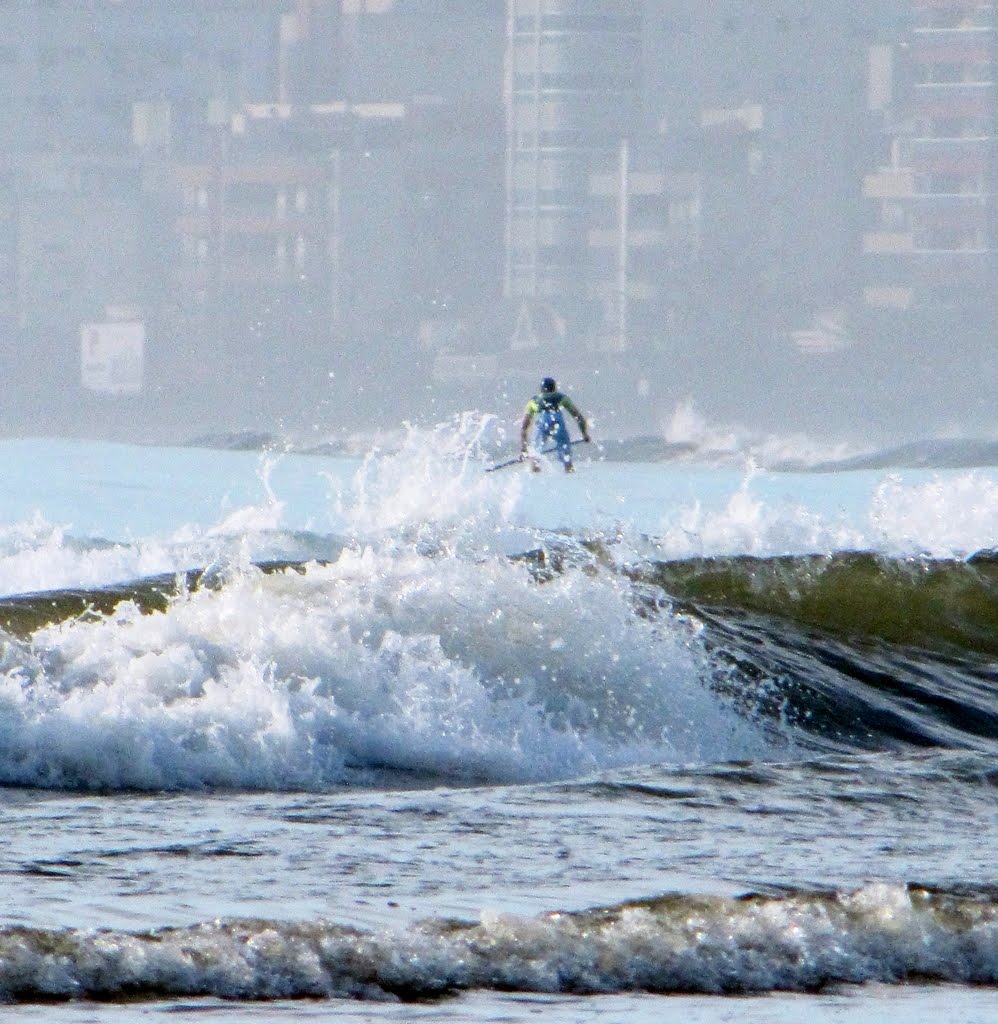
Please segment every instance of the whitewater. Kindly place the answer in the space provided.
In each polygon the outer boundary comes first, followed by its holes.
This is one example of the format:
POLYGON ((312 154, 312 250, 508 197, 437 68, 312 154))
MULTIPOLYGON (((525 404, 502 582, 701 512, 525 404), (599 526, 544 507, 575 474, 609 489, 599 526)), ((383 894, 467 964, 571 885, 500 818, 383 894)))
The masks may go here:
POLYGON ((583 1019, 792 1020, 998 1020, 998 909, 994 756, 998 749, 998 468, 985 461, 909 466, 899 459, 799 456, 727 446, 667 445, 656 459, 599 443, 578 449, 577 473, 489 468, 509 457, 512 440, 493 417, 470 413, 359 451, 161 447, 47 438, 0 440, 7 485, 0 497, 0 847, 8 897, 0 923, 0 999, 6 1019, 128 1021, 176 1013, 210 1019, 476 1020, 583 1019))

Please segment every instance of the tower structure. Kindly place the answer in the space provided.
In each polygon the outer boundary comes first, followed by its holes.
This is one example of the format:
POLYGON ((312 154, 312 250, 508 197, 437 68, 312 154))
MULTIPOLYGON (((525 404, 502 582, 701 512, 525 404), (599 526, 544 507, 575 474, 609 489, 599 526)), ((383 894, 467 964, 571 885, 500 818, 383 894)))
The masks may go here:
POLYGON ((867 195, 879 201, 879 230, 867 235, 866 250, 875 256, 875 277, 866 294, 871 305, 906 310, 963 312, 974 322, 994 311, 998 278, 998 221, 995 214, 998 191, 998 9, 992 0, 911 0, 911 28, 902 48, 894 108, 890 165, 867 181, 867 195))
POLYGON ((926 304, 949 305, 958 296, 959 303, 976 305, 987 297, 993 299, 998 238, 995 231, 995 214, 998 129, 998 64, 996 60, 998 29, 995 4, 989 0, 965 0, 943 4, 938 0, 915 0, 909 55, 912 73, 912 136, 902 141, 902 160, 912 171, 911 223, 916 258, 915 285, 926 304))
POLYGON ((642 37, 642 0, 509 0, 505 97, 507 122, 507 186, 504 291, 517 304, 541 304, 553 312, 556 323, 583 315, 592 298, 589 270, 588 218, 591 174, 613 172, 619 166, 622 143, 631 129, 640 105, 642 37))

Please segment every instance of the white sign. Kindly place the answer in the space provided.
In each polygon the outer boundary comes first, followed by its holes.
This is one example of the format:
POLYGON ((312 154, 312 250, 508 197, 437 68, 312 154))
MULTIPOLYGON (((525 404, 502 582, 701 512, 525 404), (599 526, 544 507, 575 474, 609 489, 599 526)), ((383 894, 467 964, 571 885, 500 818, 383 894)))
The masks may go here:
POLYGON ((108 394, 139 394, 143 389, 145 327, 142 321, 125 321, 81 325, 81 380, 83 387, 93 391, 108 394))

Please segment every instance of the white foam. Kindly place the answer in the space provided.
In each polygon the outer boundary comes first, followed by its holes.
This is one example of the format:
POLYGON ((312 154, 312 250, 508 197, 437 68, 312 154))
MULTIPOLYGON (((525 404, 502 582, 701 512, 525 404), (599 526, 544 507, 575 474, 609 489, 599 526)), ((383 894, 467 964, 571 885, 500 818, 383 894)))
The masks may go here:
POLYGON ((410 430, 398 454, 367 458, 349 488, 310 486, 309 493, 337 494, 335 511, 324 510, 353 540, 331 566, 312 565, 306 575, 263 575, 250 562, 277 548, 289 558, 303 547, 290 522, 321 517, 322 510, 297 508, 272 480, 280 461, 249 461, 264 500, 225 510, 209 525, 179 523, 172 533, 112 544, 74 539, 39 515, 0 531, 0 574, 7 593, 104 584, 209 564, 231 568, 223 589, 185 594, 164 611, 144 616, 127 603, 107 618, 85 617, 40 630, 24 643, 8 640, 0 653, 0 781, 42 785, 174 788, 207 785, 275 788, 326 787, 384 768, 450 778, 520 780, 568 777, 623 764, 735 759, 767 753, 755 730, 709 691, 710 671, 691 626, 662 610, 650 614, 627 579, 589 558, 579 533, 612 542, 616 560, 738 553, 766 555, 861 548, 945 554, 989 545, 998 529, 998 483, 987 473, 909 474, 886 479, 875 474, 802 475, 632 467, 580 462, 579 473, 483 473, 503 441, 492 420, 470 415, 430 431, 410 430), (540 585, 525 564, 506 557, 539 546, 567 549, 571 569, 540 585))
POLYGON ((0 528, 0 594, 22 594, 48 590, 97 587, 118 581, 135 579, 171 571, 199 557, 199 553, 188 545, 177 546, 153 539, 146 543, 133 544, 100 542, 67 535, 65 527, 48 523, 39 513, 29 520, 0 528))
POLYGON ((782 496, 768 500, 754 492, 760 473, 751 465, 738 486, 722 504, 708 506, 698 499, 661 520, 658 537, 663 556, 669 558, 702 557, 745 554, 760 557, 808 553, 826 553, 863 547, 865 540, 864 532, 842 515, 830 516, 826 511, 810 508, 803 502, 782 496))
POLYGON ((693 896, 579 914, 554 913, 534 918, 485 911, 477 924, 430 920, 414 927, 362 932, 321 922, 217 921, 151 933, 0 930, 0 998, 17 999, 189 995, 242 999, 350 997, 355 999, 426 998, 476 989, 579 994, 634 992, 722 994, 825 990, 833 985, 935 981, 989 986, 998 983, 998 920, 994 905, 881 884, 839 895, 737 900, 693 896))
POLYGON ((662 423, 662 435, 668 443, 691 447, 698 458, 732 457, 736 460, 751 460, 763 466, 774 466, 791 463, 805 467, 827 462, 834 462, 860 453, 865 450, 848 441, 833 441, 821 440, 802 434, 779 435, 763 434, 735 425, 712 423, 698 412, 692 399, 687 399, 677 404, 668 420, 662 423))
POLYGON ((902 555, 928 555, 941 558, 964 557, 982 549, 994 547, 998 541, 998 483, 993 474, 973 471, 956 473, 922 474, 922 478, 910 483, 899 474, 891 474, 878 485, 872 499, 869 516, 873 544, 887 553, 902 555))
POLYGON ((508 519, 520 493, 522 476, 513 473, 496 479, 483 471, 503 436, 492 417, 468 413, 428 430, 410 428, 398 449, 390 454, 373 452, 361 463, 348 494, 341 497, 337 510, 349 533, 357 539, 384 539, 390 534, 408 541, 416 538, 421 531, 460 528, 460 533, 487 540, 486 532, 508 519))
POLYGON ((515 780, 558 778, 623 764, 755 756, 767 748, 753 729, 700 684, 704 664, 688 626, 663 614, 653 619, 636 616, 630 587, 612 573, 598 579, 577 570, 538 586, 525 568, 500 558, 480 561, 369 549, 348 551, 333 565, 269 576, 250 569, 234 575, 224 588, 184 594, 164 612, 144 615, 129 603, 99 621, 72 620, 37 631, 27 645, 7 643, 0 678, 0 779, 7 782, 78 787, 183 788, 202 785, 276 788, 327 787, 381 767, 453 778, 515 780))
MULTIPOLYGON (((894 554, 962 555, 992 545, 998 532, 995 471, 924 471, 785 474, 760 470, 752 460, 724 468, 689 464, 633 465, 600 462, 594 448, 582 447, 576 475, 566 476, 555 468, 533 475, 516 466, 494 474, 483 469, 510 453, 510 440, 494 418, 470 413, 428 430, 409 428, 393 454, 372 453, 362 462, 321 457, 175 450, 136 451, 95 444, 88 458, 101 469, 75 483, 66 473, 59 478, 58 499, 49 501, 46 487, 8 499, 8 518, 0 527, 0 594, 95 587, 188 568, 269 558, 326 557, 342 537, 381 548, 415 545, 472 559, 498 552, 513 554, 541 545, 552 531, 624 540, 661 558, 753 553, 760 556, 858 549, 894 554)), ((8 446, 10 457, 45 467, 49 458, 69 458, 55 441, 52 446, 8 446)), ((18 477, 34 479, 25 465, 18 477)))

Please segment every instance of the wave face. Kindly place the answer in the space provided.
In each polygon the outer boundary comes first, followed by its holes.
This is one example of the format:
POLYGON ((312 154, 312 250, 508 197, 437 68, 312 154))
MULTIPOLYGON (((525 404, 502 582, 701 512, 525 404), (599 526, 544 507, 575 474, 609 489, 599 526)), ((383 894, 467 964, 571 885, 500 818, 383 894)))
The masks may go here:
POLYGON ((662 562, 636 567, 634 577, 656 584, 672 596, 702 607, 735 609, 747 613, 780 618, 835 637, 964 654, 998 655, 998 560, 983 552, 968 560, 892 559, 868 553, 840 553, 827 556, 790 556, 766 559, 747 556, 662 562))
POLYGON ((816 991, 844 983, 925 981, 998 985, 998 906, 990 893, 955 895, 913 887, 873 885, 847 893, 796 892, 777 896, 752 895, 737 899, 676 895, 576 913, 551 913, 535 918, 489 913, 475 924, 433 919, 409 928, 371 932, 328 924, 240 920, 140 933, 0 928, 0 998, 26 1001, 81 998, 102 1000, 210 995, 226 999, 351 998, 425 1000, 476 989, 551 993, 600 994, 624 992, 738 994, 778 991, 816 991))
POLYGON ((2 603, 7 636, 0 662, 0 782, 73 789, 179 789, 209 787, 320 790, 382 781, 386 773, 434 782, 518 782, 563 779, 627 765, 798 757, 825 750, 856 751, 933 746, 994 750, 998 737, 994 561, 910 563, 859 555, 760 560, 752 558, 615 564, 612 544, 559 537, 523 556, 463 559, 439 551, 347 549, 331 562, 278 563, 151 579, 116 589, 35 595, 2 603))

